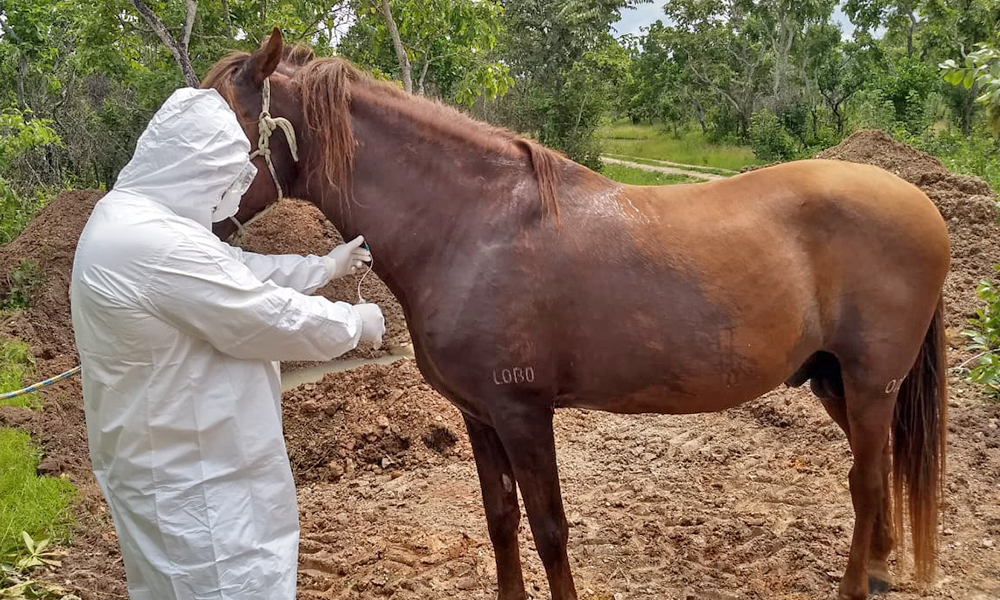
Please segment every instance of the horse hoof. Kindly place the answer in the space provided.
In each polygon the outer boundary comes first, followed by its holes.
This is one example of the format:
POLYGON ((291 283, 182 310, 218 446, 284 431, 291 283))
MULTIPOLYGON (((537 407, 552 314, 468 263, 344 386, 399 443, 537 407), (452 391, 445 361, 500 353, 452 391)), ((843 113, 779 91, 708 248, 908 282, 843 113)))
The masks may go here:
POLYGON ((891 588, 891 582, 876 576, 869 576, 868 582, 869 594, 885 594, 889 592, 891 588))

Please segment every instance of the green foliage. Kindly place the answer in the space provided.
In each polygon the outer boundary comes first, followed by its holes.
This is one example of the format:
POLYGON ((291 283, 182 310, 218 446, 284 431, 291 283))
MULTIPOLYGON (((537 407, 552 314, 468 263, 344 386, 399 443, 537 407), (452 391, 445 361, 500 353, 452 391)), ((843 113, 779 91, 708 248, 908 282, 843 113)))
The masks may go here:
POLYGON ((43 159, 46 150, 62 146, 61 141, 52 126, 53 122, 49 119, 33 118, 31 111, 22 111, 12 107, 0 112, 0 244, 10 241, 26 224, 40 204, 39 193, 46 189, 46 178, 38 173, 38 162, 43 159))
POLYGON ((64 539, 68 533, 70 522, 69 506, 76 492, 67 479, 36 475, 39 452, 32 444, 28 434, 14 429, 0 429, 0 555, 18 554, 23 559, 24 553, 21 544, 25 541, 21 532, 26 532, 33 539, 64 539))
POLYGON ((952 59, 944 61, 940 66, 944 73, 944 79, 949 84, 971 90, 975 87, 980 94, 975 99, 987 108, 989 121, 994 133, 1000 136, 1000 49, 984 44, 980 44, 978 50, 966 56, 962 67, 952 59))
MULTIPOLYGON (((15 391, 21 389, 35 373, 35 362, 29 346, 20 340, 6 338, 0 340, 0 393, 15 391)), ((9 405, 25 407, 39 407, 40 403, 36 394, 32 393, 12 399, 0 401, 0 405, 9 405)))
POLYGON ((35 540, 26 532, 22 530, 21 535, 24 545, 23 549, 8 553, 4 558, 11 562, 17 571, 25 572, 38 567, 49 566, 59 566, 61 562, 56 558, 65 553, 49 547, 50 539, 35 540))
MULTIPOLYGON (((493 99, 505 95, 513 84, 507 65, 497 60, 494 51, 504 31, 503 8, 499 3, 470 0, 391 0, 390 8, 413 69, 414 91, 421 94, 436 96, 470 106, 480 94, 493 99)), ((365 1, 356 1, 355 6, 358 18, 339 43, 338 52, 361 66, 384 73, 399 73, 400 67, 394 51, 385 20, 376 5, 365 1)))
POLYGON ((610 24, 618 20, 622 10, 644 0, 552 0, 545 2, 530 0, 511 0, 504 3, 507 25, 502 48, 517 84, 501 104, 495 119, 514 129, 530 134, 545 144, 563 151, 571 158, 599 170, 600 145, 594 134, 600 120, 615 104, 615 98, 627 77, 630 54, 610 34, 610 24))
POLYGON ((892 103, 894 110, 894 120, 903 124, 910 133, 919 133, 926 124, 923 119, 925 102, 930 94, 936 88, 937 77, 931 65, 914 58, 902 57, 895 61, 885 77, 880 80, 876 84, 885 99, 892 103))
POLYGON ((671 185, 689 183, 695 183, 704 180, 685 175, 651 171, 615 164, 605 164, 601 173, 610 179, 618 182, 633 185, 653 186, 658 185, 671 185))
POLYGON ((1000 141, 985 131, 979 130, 973 131, 970 136, 966 137, 956 130, 939 132, 929 131, 920 136, 897 136, 912 145, 939 158, 948 169, 957 172, 976 176, 984 180, 995 190, 1000 190, 1000 141))
MULTIPOLYGON (((968 350, 977 353, 973 360, 975 365, 967 373, 969 379, 984 386, 995 399, 1000 399, 1000 291, 992 282, 983 280, 976 290, 979 297, 986 301, 986 307, 977 310, 975 318, 970 319, 970 329, 963 332, 971 342, 968 350)), ((1000 270, 1000 265, 996 265, 995 269, 1000 270)))
POLYGON ((33 291, 45 281, 37 262, 32 260, 22 260, 8 277, 5 287, 5 291, 0 308, 7 310, 25 309, 29 307, 33 291))
POLYGON ((13 566, 0 561, 0 599, 11 600, 80 600, 77 596, 68 593, 60 586, 51 583, 32 580, 28 573, 17 569, 13 566))
POLYGON ((848 117, 853 129, 875 129, 890 130, 894 128, 896 111, 893 104, 880 89, 865 89, 858 93, 854 103, 848 113, 848 117))
POLYGON ((767 108, 753 115, 750 128, 750 144, 756 156, 763 161, 776 161, 789 160, 797 154, 797 147, 794 139, 788 133, 779 118, 767 108))
POLYGON ((52 127, 53 121, 49 119, 39 119, 31 118, 31 111, 21 111, 13 108, 9 108, 0 113, 0 159, 0 168, 6 168, 24 155, 40 147, 51 145, 61 146, 61 141, 52 127))

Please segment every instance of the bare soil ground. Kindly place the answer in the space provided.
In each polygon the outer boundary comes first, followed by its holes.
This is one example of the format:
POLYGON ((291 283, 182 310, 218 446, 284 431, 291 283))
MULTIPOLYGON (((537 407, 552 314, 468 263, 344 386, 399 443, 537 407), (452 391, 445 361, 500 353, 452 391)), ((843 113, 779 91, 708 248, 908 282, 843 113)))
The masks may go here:
MULTIPOLYGON (((581 597, 592 600, 651 599, 713 600, 833 598, 845 563, 854 518, 846 482, 851 456, 843 435, 806 390, 779 389, 756 401, 721 413, 684 416, 623 416, 574 410, 560 411, 555 419, 560 472, 570 530, 570 552, 581 597)), ((302 534, 298 596, 303 599, 366 598, 481 600, 495 598, 495 575, 474 463, 458 411, 428 387, 410 359, 387 365, 370 365, 295 388, 284 396, 286 439, 298 487, 302 534)), ((984 402, 977 390, 955 379, 950 402, 948 495, 942 518, 942 552, 938 582, 925 593, 913 587, 906 564, 895 564, 898 583, 889 600, 1000 598, 1000 406, 984 402)), ((1000 237, 993 194, 980 180, 948 173, 937 161, 878 132, 859 132, 823 156, 878 164, 919 185, 938 205, 951 228, 955 262, 946 287, 953 366, 968 358, 958 333, 979 303, 973 288, 1000 260, 1000 237)), ((63 566, 45 577, 70 586, 85 600, 125 597, 124 577, 113 529, 89 470, 78 380, 71 380, 44 392, 45 410, 0 409, 0 424, 28 428, 46 448, 43 470, 72 478, 82 493, 76 508, 77 532, 63 566)), ((31 310, 5 319, 0 330, 31 342, 43 376, 75 366, 67 299, 69 269, 75 240, 100 192, 69 192, 54 200, 19 238, 0 249, 0 283, 21 258, 39 259, 47 278, 31 310)), ((312 207, 287 200, 254 228, 245 246, 259 252, 323 253, 340 238, 312 207)), ((521 538, 526 578, 532 598, 548 598, 545 579, 524 518, 521 538)), ((406 343, 405 322, 387 290, 369 275, 364 295, 385 304, 393 344, 406 343)), ((349 280, 322 293, 353 302, 357 292, 349 280)))

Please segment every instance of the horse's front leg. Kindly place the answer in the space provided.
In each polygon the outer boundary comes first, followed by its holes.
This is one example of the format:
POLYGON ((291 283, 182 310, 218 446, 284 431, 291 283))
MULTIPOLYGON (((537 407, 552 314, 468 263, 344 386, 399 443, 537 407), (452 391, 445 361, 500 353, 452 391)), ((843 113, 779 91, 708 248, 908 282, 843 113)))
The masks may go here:
POLYGON ((567 554, 568 526, 563 507, 558 476, 553 429, 553 411, 550 403, 526 405, 515 400, 499 406, 493 415, 494 426, 510 458, 516 479, 522 494, 536 547, 547 574, 552 600, 576 600, 577 596, 567 554))
POLYGON ((520 517, 514 473, 503 445, 493 428, 467 415, 463 415, 475 457, 482 493, 489 533, 494 549, 496 564, 499 600, 522 600, 526 599, 518 544, 518 528, 520 517))

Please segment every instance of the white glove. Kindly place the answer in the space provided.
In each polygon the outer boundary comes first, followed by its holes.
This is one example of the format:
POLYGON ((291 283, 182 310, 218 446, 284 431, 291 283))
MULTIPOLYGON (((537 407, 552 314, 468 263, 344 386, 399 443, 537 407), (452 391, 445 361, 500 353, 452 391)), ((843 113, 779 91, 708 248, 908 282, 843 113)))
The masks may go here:
POLYGON ((360 341, 365 342, 372 342, 375 349, 380 348, 385 330, 385 323, 383 314, 380 308, 375 304, 369 303, 353 305, 355 309, 359 314, 363 323, 360 337, 360 341))
POLYGON ((368 250, 360 247, 364 242, 363 236, 358 236, 352 241, 339 245, 323 258, 326 267, 327 281, 343 277, 354 272, 363 266, 363 262, 371 262, 371 254, 368 250))

